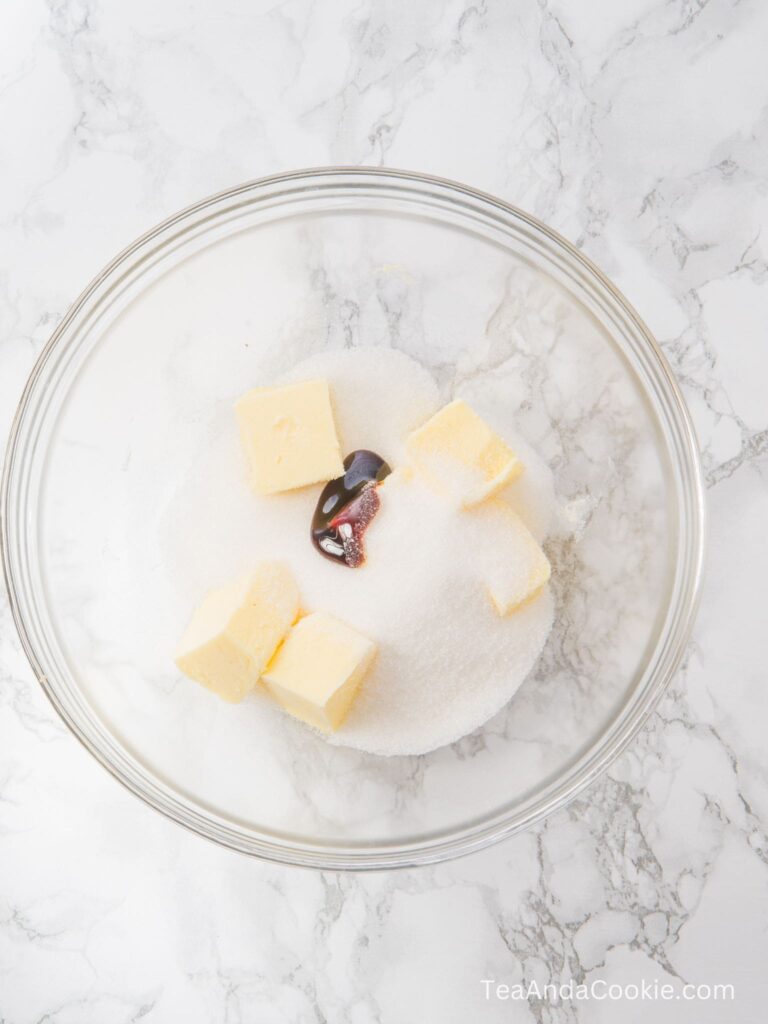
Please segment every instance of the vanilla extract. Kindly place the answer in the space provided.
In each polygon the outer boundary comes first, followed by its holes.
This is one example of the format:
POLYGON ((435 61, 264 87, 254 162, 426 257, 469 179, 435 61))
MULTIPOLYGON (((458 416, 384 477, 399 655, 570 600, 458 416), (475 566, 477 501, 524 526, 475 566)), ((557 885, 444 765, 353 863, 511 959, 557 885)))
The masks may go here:
POLYGON ((344 475, 327 483, 320 495, 312 520, 311 538, 314 545, 326 558, 352 568, 362 565, 365 560, 364 533, 380 508, 378 486, 391 472, 389 465, 377 454, 368 450, 355 450, 344 459, 344 475))

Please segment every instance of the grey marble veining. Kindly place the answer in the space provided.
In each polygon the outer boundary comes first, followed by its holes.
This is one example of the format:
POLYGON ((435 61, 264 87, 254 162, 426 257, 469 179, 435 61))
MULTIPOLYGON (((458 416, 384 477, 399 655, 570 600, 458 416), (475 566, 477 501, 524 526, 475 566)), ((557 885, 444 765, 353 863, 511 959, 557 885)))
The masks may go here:
POLYGON ((0 14, 0 424, 5 432, 33 359, 73 297, 112 254, 159 218, 216 189, 275 170, 330 163, 399 165, 464 180, 526 207, 583 247, 627 293, 658 337, 683 387, 700 435, 709 489, 710 545, 707 584, 695 634, 683 667, 648 726, 607 775, 571 806, 533 830, 472 858, 429 869, 358 877, 293 871, 249 861, 189 836, 124 793, 70 737, 31 678, 4 602, 0 608, 0 1021, 81 1024, 143 1020, 304 1022, 625 1021, 759 1021, 765 1017, 768 907, 768 823, 764 616, 768 443, 765 226, 768 143, 764 60, 768 13, 758 2, 568 4, 520 2, 227 4, 12 2, 0 14), (735 984, 737 1002, 510 1002, 483 998, 482 978, 506 983, 659 980, 735 984))

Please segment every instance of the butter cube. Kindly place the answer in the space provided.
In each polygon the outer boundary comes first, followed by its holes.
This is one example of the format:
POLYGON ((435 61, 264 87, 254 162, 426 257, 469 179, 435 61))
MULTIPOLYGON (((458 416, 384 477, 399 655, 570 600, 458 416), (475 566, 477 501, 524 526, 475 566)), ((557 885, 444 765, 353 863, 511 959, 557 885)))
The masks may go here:
POLYGON ((522 473, 523 466, 517 456, 505 443, 463 400, 458 399, 445 406, 407 438, 406 449, 412 462, 432 486, 444 493, 464 507, 476 506, 522 473))
POLYGON ((253 489, 262 494, 271 494, 333 479, 344 474, 343 462, 335 426, 328 384, 325 380, 313 380, 281 387, 254 388, 239 399, 235 406, 241 437, 249 462, 253 489))
POLYGON ((290 714, 323 731, 334 731, 345 718, 363 677, 368 669, 376 652, 375 644, 341 621, 326 613, 318 612, 302 618, 292 629, 263 675, 263 681, 270 693, 290 714))
POLYGON ((516 610, 538 597, 550 577, 551 570, 548 559, 523 521, 507 503, 499 499, 494 499, 466 513, 477 536, 476 544, 477 560, 481 575, 498 614, 504 616, 516 610))
POLYGON ((195 612, 181 639, 176 657, 176 664, 182 672, 229 702, 238 702, 251 690, 298 614, 299 596, 296 584, 289 570, 280 563, 265 562, 260 564, 255 572, 224 587, 213 590, 195 612))

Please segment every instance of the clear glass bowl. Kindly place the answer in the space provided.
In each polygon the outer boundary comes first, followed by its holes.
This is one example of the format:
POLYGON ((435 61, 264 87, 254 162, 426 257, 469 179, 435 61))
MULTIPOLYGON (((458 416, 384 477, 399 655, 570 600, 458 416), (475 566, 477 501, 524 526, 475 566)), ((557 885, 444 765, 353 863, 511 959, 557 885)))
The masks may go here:
POLYGON ((25 388, 11 433, 2 486, 2 542, 5 574, 15 622, 32 667, 58 713, 93 755, 130 790, 177 822, 227 847, 281 862, 341 869, 381 868, 435 862, 483 847, 528 826, 575 796, 601 773, 639 730, 679 663, 695 612, 702 564, 704 506, 696 440, 682 397, 659 347, 628 303, 591 262, 543 223, 499 200, 455 183, 405 172, 335 168, 285 174, 253 182, 199 202, 150 231, 111 262, 74 304, 42 353, 25 388), (537 667, 509 706, 471 737, 422 757, 381 758, 331 746, 292 722, 266 732, 243 705, 230 709, 177 676, 169 659, 176 637, 162 619, 167 586, 168 507, 189 470, 179 452, 207 428, 206 413, 254 383, 321 349, 370 344, 396 346, 429 366, 448 395, 453 385, 493 387, 515 406, 520 430, 550 463, 570 520, 550 542, 557 606, 555 627, 537 667))

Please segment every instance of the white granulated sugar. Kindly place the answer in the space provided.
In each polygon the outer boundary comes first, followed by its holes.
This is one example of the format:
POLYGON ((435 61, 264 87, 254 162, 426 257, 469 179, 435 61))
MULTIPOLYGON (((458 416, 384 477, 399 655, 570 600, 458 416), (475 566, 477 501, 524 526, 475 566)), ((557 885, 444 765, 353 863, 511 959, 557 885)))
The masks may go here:
MULTIPOLYGON (((184 486, 165 510, 164 546, 185 618, 209 589, 235 576, 261 558, 280 559, 293 569, 304 610, 331 612, 376 642, 379 652, 346 721, 328 742, 384 755, 422 754, 451 742, 478 728, 509 701, 535 663, 552 625, 553 604, 550 592, 505 619, 496 614, 481 578, 492 540, 475 527, 475 520, 413 479, 393 478, 381 489, 381 508, 366 534, 367 562, 355 570, 322 558, 309 539, 311 518, 321 486, 264 498, 249 491, 236 431, 220 409, 211 427, 210 444, 200 451, 184 486)), ((353 349, 318 355, 295 367, 283 380, 328 379, 344 453, 368 447, 386 458, 394 469, 403 464, 403 443, 408 432, 428 418, 441 405, 431 375, 410 358, 389 349, 353 349)), ((544 538, 554 514, 553 485, 548 468, 513 432, 510 426, 496 425, 526 463, 526 472, 504 492, 538 539, 544 538)), ((265 697, 257 693, 251 698, 269 714, 265 697)), ((253 380, 246 386, 267 385, 275 381, 253 380)))
POLYGON ((582 537, 592 515, 599 504, 599 500, 594 495, 580 495, 561 506, 558 511, 556 526, 558 532, 578 540, 582 537))

